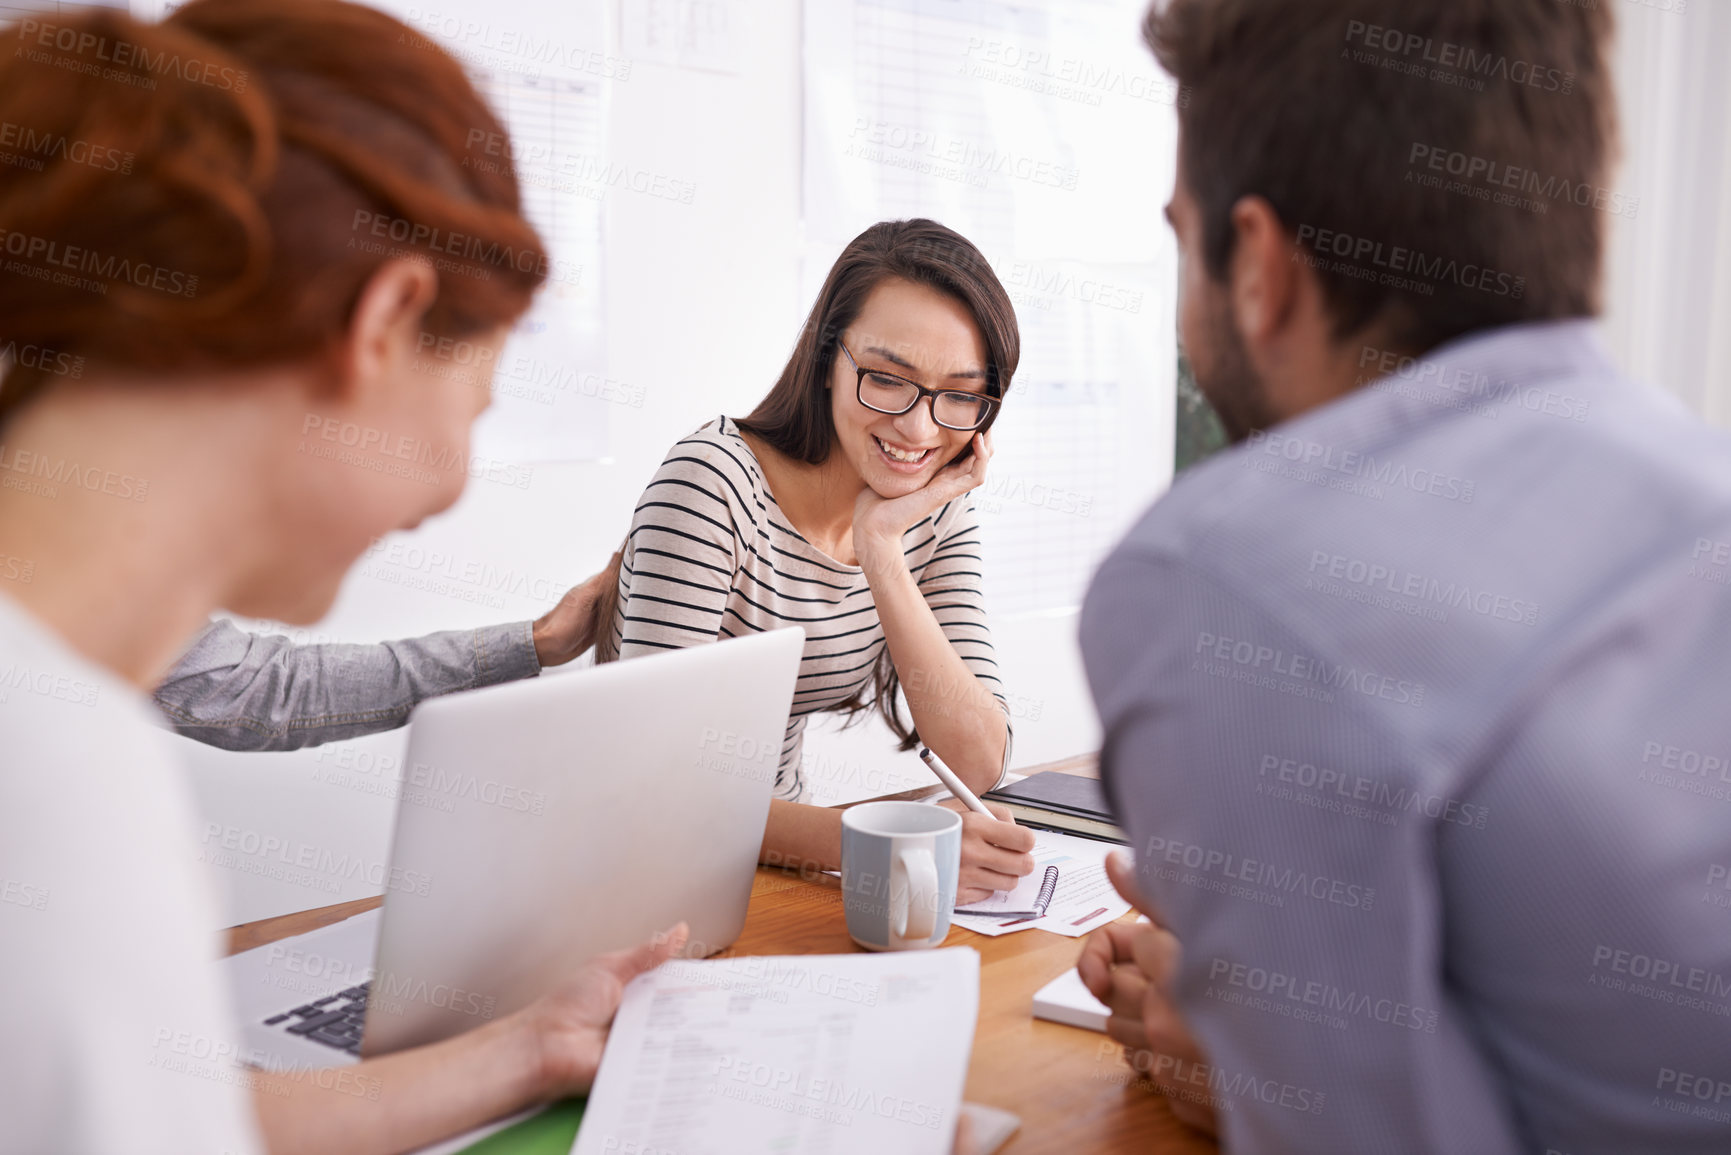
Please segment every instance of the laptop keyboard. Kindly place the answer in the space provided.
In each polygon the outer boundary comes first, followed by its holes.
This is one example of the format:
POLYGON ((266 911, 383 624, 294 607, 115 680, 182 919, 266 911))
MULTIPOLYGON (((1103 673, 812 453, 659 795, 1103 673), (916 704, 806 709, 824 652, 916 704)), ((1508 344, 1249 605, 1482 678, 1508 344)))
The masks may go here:
POLYGON ((370 983, 364 983, 264 1020, 265 1026, 280 1026, 288 1032, 352 1054, 359 1054, 370 983))

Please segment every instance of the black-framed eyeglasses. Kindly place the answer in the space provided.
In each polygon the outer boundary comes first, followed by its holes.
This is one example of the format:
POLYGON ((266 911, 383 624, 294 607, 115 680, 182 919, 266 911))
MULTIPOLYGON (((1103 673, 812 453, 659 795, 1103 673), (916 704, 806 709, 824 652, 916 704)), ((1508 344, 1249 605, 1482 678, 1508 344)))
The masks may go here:
POLYGON ((857 373, 857 397, 861 404, 877 412, 898 415, 909 412, 925 397, 932 397, 932 417, 939 426, 960 431, 978 430, 990 419, 998 404, 997 399, 984 394, 958 390, 933 390, 907 379, 886 372, 861 367, 844 343, 837 342, 857 373))

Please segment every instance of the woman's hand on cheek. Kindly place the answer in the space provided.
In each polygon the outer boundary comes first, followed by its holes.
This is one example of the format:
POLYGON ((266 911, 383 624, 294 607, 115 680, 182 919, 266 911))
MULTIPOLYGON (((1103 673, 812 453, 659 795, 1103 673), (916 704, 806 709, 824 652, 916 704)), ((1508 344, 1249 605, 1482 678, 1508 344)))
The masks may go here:
POLYGON ((973 453, 968 459, 948 465, 938 471, 924 487, 900 497, 885 499, 869 486, 863 489, 856 501, 853 533, 856 553, 869 578, 882 565, 900 564, 902 559, 902 539, 908 529, 983 483, 992 452, 988 435, 979 431, 972 438, 973 453))
POLYGON ((997 817, 991 818, 969 810, 957 800, 947 800, 939 804, 962 814, 963 823, 957 905, 966 905, 983 900, 996 891, 1013 889, 1021 878, 1033 871, 1035 864, 1031 852, 1036 841, 1032 829, 1016 824, 1007 809, 987 803, 997 817))

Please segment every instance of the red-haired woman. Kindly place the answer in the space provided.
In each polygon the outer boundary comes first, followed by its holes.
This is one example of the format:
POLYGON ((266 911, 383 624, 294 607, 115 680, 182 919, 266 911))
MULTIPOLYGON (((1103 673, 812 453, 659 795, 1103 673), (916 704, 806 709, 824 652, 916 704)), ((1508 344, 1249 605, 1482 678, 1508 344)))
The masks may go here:
POLYGON ((0 1150, 246 1152, 331 1153, 406 1151, 520 1107, 588 1088, 623 981, 667 955, 684 935, 589 965, 540 1002, 447 1042, 364 1062, 337 1078, 245 1076, 233 1066, 223 982, 212 952, 216 912, 198 871, 191 794, 150 718, 145 695, 215 608, 306 624, 325 613, 345 572, 373 539, 451 506, 464 484, 470 425, 488 402, 487 382, 458 379, 424 349, 448 338, 496 348, 543 278, 546 255, 522 213, 511 171, 463 166, 468 133, 503 131, 453 60, 382 13, 332 0, 196 0, 156 27, 102 11, 21 21, 0 59, 0 117, 24 142, 0 172, 0 611, 0 1088, 0 1150), (365 432, 340 461, 318 453, 323 428, 365 432), (401 445, 430 446, 446 470, 401 469, 401 445))
MULTIPOLYGON (((1001 781, 1010 759, 1010 729, 982 601, 980 538, 969 493, 983 481, 990 456, 988 433, 1019 361, 1019 336, 1012 303, 980 252, 960 234, 927 219, 874 224, 848 245, 831 270, 780 380, 749 417, 716 419, 674 445, 636 508, 612 602, 597 606, 601 623, 612 621, 599 655, 631 657, 789 625, 805 629, 806 643, 762 851, 765 862, 829 868, 840 864, 841 812, 808 804, 801 756, 806 719, 820 711, 852 712, 875 705, 907 750, 922 740, 978 792, 1001 781), (895 707, 899 684, 913 718, 911 727, 895 707)), ((1033 835, 1023 827, 965 810, 959 898, 976 901, 1033 870, 1033 835)))

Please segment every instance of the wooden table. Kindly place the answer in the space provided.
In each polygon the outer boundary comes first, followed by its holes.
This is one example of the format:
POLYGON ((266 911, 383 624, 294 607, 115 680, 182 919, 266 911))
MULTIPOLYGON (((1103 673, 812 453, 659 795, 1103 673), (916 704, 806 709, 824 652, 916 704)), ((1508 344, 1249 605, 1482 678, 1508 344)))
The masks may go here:
MULTIPOLYGON (((970 945, 981 955, 981 1005, 965 1093, 968 1100, 1005 1109, 1022 1117, 1022 1127, 1003 1150, 1009 1155, 1099 1155, 1122 1152, 1144 1155, 1213 1155, 1217 1147, 1173 1118, 1166 1100, 1130 1070, 1117 1046, 1101 1034, 1035 1019, 1029 1013, 1034 992, 1074 964, 1083 942, 1035 930, 989 938, 955 926, 945 941, 945 946, 970 945)), ((775 868, 758 868, 745 925, 739 940, 724 955, 850 953, 857 950, 845 928, 839 879, 829 875, 807 878, 775 868)), ((381 898, 369 898, 242 925, 231 929, 228 947, 232 954, 324 926, 380 906, 381 898)), ((1068 760, 1034 768, 1089 772, 1092 760, 1068 760)))

